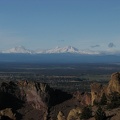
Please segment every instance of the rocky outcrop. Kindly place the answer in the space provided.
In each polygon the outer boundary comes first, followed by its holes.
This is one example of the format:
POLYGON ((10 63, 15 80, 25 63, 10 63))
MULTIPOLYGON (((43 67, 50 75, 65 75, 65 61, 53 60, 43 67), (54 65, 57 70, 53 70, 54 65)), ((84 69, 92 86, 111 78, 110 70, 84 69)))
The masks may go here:
POLYGON ((64 112, 59 111, 57 116, 57 120, 80 120, 80 116, 82 112, 82 109, 80 107, 76 107, 76 108, 71 109, 68 114, 67 118, 66 119, 63 113, 64 112))
POLYGON ((64 115, 60 110, 57 116, 57 120, 65 120, 65 116, 64 115))
POLYGON ((6 119, 9 120, 7 119, 16 120, 15 113, 14 115, 11 108, 7 108, 3 110, 0 110, 0 119, 3 120, 1 119, 6 119))
POLYGON ((73 97, 77 99, 82 105, 90 105, 91 103, 91 94, 86 92, 83 92, 77 91, 73 93, 73 97))
POLYGON ((107 92, 108 94, 116 92, 120 93, 120 72, 115 72, 117 73, 113 73, 111 76, 111 80, 110 80, 107 88, 107 92))
POLYGON ((102 96, 104 93, 107 97, 108 96, 112 93, 116 92, 120 94, 120 72, 115 72, 117 73, 114 73, 111 75, 111 79, 108 84, 107 86, 104 86, 98 83, 95 83, 91 84, 91 92, 92 104, 93 106, 93 102, 95 102, 93 101, 100 102, 102 96))
POLYGON ((80 120, 80 116, 82 112, 81 108, 77 107, 71 110, 70 111, 68 115, 67 120, 80 120))
MULTIPOLYGON (((38 113, 39 115, 38 117, 34 117, 37 119, 46 120, 47 116, 48 106, 47 106, 49 99, 49 95, 46 90, 50 88, 45 84, 35 82, 19 81, 18 82, 14 82, 4 83, 1 84, 0 95, 1 98, 0 99, 1 109, 9 107, 13 109, 16 113, 18 113, 18 110, 22 109, 21 115, 22 117, 25 111, 25 110, 29 110, 29 113, 34 115, 34 112, 38 113), (30 108, 32 109, 29 109, 30 108)), ((26 115, 31 116, 29 115, 28 115, 28 111, 26 115)), ((17 114, 15 115, 17 116, 17 114)))
POLYGON ((74 92, 73 97, 72 95, 67 93, 60 90, 50 88, 47 84, 33 81, 12 81, 5 83, 6 82, 1 83, 0 88, 0 114, 1 118, 6 117, 13 120, 17 119, 18 120, 26 120, 30 119, 37 120, 50 120, 48 119, 57 120, 55 119, 61 120, 65 120, 65 119, 69 120, 73 119, 78 120, 80 119, 80 115, 82 111, 82 107, 92 104, 93 106, 94 101, 96 102, 100 102, 103 95, 107 96, 112 93, 116 92, 120 94, 120 73, 115 73, 111 75, 111 79, 107 86, 104 86, 98 83, 95 83, 91 84, 91 93, 76 91, 78 92, 74 92))
POLYGON ((0 87, 0 108, 1 110, 7 108, 12 108, 14 112, 16 115, 16 119, 20 119, 27 120, 25 119, 42 120, 46 120, 48 116, 48 111, 49 107, 50 107, 63 102, 72 97, 72 95, 65 93, 67 92, 63 92, 60 90, 55 90, 49 87, 47 84, 33 81, 11 81, 7 83, 3 82, 0 87))
POLYGON ((92 83, 94 84, 91 84, 90 88, 91 86, 91 103, 93 106, 94 101, 99 102, 103 92, 103 86, 101 84, 97 83, 92 83))

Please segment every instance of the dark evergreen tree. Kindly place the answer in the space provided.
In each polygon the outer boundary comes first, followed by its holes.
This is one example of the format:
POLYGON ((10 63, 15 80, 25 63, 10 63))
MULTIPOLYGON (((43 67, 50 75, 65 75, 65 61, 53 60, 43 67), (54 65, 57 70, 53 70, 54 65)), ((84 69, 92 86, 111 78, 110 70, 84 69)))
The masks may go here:
POLYGON ((95 116, 95 120, 106 120, 106 114, 105 113, 100 106, 99 106, 96 112, 94 118, 95 116))
POLYGON ((91 106, 87 106, 85 107, 84 107, 82 111, 81 116, 80 118, 83 119, 90 119, 88 118, 92 117, 92 110, 91 106))
POLYGON ((106 105, 107 103, 107 98, 105 94, 104 92, 101 98, 100 105, 106 105))
POLYGON ((110 102, 107 106, 108 109, 111 109, 116 108, 120 106, 120 94, 116 92, 112 93, 109 97, 109 100, 110 102))

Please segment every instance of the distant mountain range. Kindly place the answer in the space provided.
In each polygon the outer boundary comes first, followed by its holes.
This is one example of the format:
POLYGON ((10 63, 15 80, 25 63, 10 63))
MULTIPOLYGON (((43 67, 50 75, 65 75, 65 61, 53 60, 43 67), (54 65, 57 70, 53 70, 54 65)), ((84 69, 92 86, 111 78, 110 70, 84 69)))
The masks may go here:
POLYGON ((1 53, 14 53, 18 54, 16 53, 27 54, 52 54, 67 53, 77 54, 86 55, 120 55, 120 51, 99 51, 85 50, 80 50, 76 48, 71 46, 63 47, 57 47, 52 49, 42 50, 32 50, 26 49, 26 48, 22 46, 17 46, 19 47, 16 47, 6 50, 0 52, 1 53))
POLYGON ((67 63, 120 63, 120 52, 118 51, 100 51, 84 50, 80 50, 74 47, 70 46, 65 47, 61 48, 62 47, 57 47, 53 49, 43 50, 38 50, 32 51, 34 50, 29 50, 22 46, 17 47, 13 48, 12 48, 8 50, 1 51, 0 54, 0 62, 16 62, 33 63, 67 63))
POLYGON ((34 51, 26 49, 26 48, 22 46, 17 46, 19 47, 15 47, 7 50, 1 51, 1 53, 24 53, 22 54, 30 53, 28 54, 34 53, 34 51))

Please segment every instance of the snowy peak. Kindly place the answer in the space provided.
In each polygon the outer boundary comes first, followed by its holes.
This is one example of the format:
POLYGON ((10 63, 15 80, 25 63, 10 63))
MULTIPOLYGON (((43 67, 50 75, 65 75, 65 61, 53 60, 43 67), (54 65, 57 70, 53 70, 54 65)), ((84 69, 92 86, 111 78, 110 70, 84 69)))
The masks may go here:
POLYGON ((52 54, 67 53, 77 54, 86 55, 120 55, 120 51, 116 50, 113 50, 109 49, 111 50, 101 51, 95 51, 87 49, 88 50, 80 50, 72 46, 60 47, 56 47, 52 49, 42 50, 37 50, 35 51, 27 49, 26 48, 22 46, 17 46, 19 47, 16 47, 6 50, 0 52, 1 53, 14 53, 18 54, 16 53, 27 54, 52 54))
POLYGON ((29 54, 51 54, 55 53, 53 54, 58 53, 56 54, 63 53, 67 53, 78 54, 82 54, 91 55, 94 54, 92 55, 99 54, 101 53, 93 51, 89 50, 80 50, 76 48, 71 46, 61 47, 56 47, 52 49, 44 50, 37 50, 35 51, 27 49, 26 48, 22 46, 17 46, 19 47, 15 47, 7 50, 2 51, 1 53, 14 53, 29 54))
POLYGON ((79 54, 92 55, 92 54, 95 55, 96 54, 97 55, 101 53, 99 52, 97 52, 89 50, 80 50, 76 48, 71 46, 66 46, 68 47, 62 47, 64 48, 58 47, 57 47, 53 49, 46 50, 45 54, 46 53, 50 53, 48 54, 53 53, 70 53, 77 54, 75 53, 79 54))
POLYGON ((36 51, 37 54, 42 53, 47 53, 45 54, 49 53, 47 54, 54 53, 79 53, 79 50, 77 48, 70 46, 65 47, 61 48, 63 47, 56 47, 52 49, 44 50, 40 50, 36 51))
POLYGON ((66 52, 74 53, 78 53, 80 51, 76 48, 71 46, 68 46, 64 48, 66 52))
POLYGON ((68 47, 62 47, 64 48, 58 47, 57 47, 53 49, 46 50, 46 53, 78 53, 80 51, 78 49, 71 46, 66 46, 68 47))
POLYGON ((2 51, 2 53, 32 53, 32 51, 27 49, 26 48, 22 46, 17 46, 19 47, 15 47, 7 50, 2 51))

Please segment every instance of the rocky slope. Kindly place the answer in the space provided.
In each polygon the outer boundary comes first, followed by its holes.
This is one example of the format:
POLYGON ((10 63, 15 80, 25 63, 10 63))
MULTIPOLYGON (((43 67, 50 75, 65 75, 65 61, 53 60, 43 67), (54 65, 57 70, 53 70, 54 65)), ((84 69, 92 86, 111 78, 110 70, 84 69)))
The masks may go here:
POLYGON ((43 83, 34 82, 22 81, 14 82, 10 81, 9 83, 2 83, 0 89, 0 105, 1 113, 3 112, 1 111, 6 111, 6 108, 11 110, 10 112, 11 115, 9 115, 9 113, 1 114, 2 117, 5 116, 9 117, 9 118, 18 120, 21 119, 25 120, 29 119, 38 120, 46 120, 48 116, 49 107, 60 103, 72 97, 68 94, 59 90, 54 90, 50 88, 47 84, 43 83), (13 116, 11 117, 9 116, 13 116))
MULTIPOLYGON (((108 104, 109 104, 109 99, 111 94, 116 93, 118 93, 113 95, 115 95, 120 94, 120 73, 118 72, 111 75, 111 79, 108 84, 108 85, 104 86, 98 83, 95 83, 91 84, 91 92, 89 93, 85 93, 78 91, 72 94, 69 94, 60 90, 55 90, 49 87, 47 84, 43 83, 36 82, 30 81, 12 81, 5 83, 6 82, 1 83, 0 88, 0 119, 3 120, 8 120, 6 119, 15 120, 65 120, 79 120, 85 106, 93 105, 92 106, 92 110, 94 114, 98 106, 94 105, 94 101, 95 102, 99 104, 103 97, 103 95, 105 95, 108 103, 107 104, 101 107, 103 108, 105 112, 107 117, 111 120, 119 120, 120 114, 120 108, 118 105, 117 108, 111 109, 106 109, 106 105, 108 104)), ((118 97, 116 101, 120 101, 120 97, 118 97)), ((89 119, 94 120, 94 116, 89 119)))

